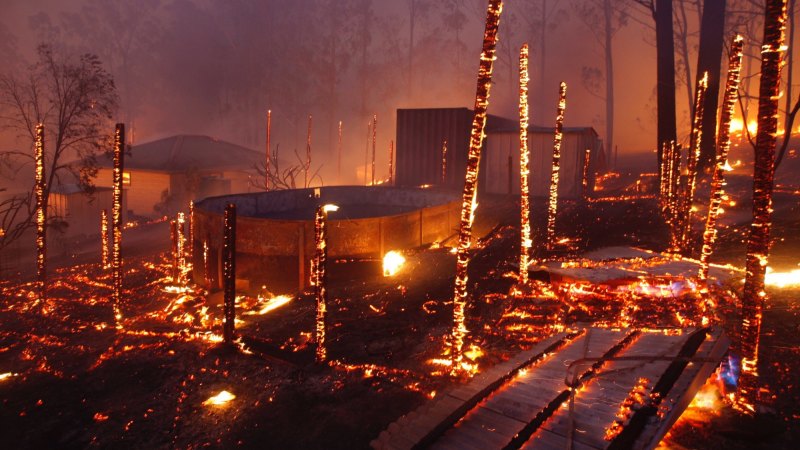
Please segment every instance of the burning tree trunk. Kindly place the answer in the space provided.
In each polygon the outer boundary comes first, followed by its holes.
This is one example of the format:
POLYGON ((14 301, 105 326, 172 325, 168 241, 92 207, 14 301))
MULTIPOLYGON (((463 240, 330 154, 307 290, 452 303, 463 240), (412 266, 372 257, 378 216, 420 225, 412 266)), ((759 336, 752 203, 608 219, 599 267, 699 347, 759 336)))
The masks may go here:
POLYGON ((223 336, 224 342, 229 344, 233 342, 235 331, 235 300, 236 294, 235 290, 236 258, 236 204, 230 203, 226 205, 224 214, 223 245, 223 279, 224 301, 223 336))
POLYGON ((193 261, 194 243, 194 205, 193 201, 190 201, 189 206, 189 222, 187 244, 187 255, 186 257, 188 261, 193 261))
POLYGON ((478 75, 476 97, 464 187, 461 212, 454 295, 454 325, 451 344, 452 371, 456 373, 461 370, 461 366, 464 356, 462 351, 465 336, 468 331, 465 325, 465 309, 467 298, 467 288, 469 253, 472 231, 472 224, 474 216, 476 189, 481 151, 483 142, 496 46, 499 21, 502 8, 502 0, 489 0, 485 31, 478 75))
POLYGON ((673 143, 671 154, 672 160, 670 166, 671 172, 670 176, 669 203, 669 219, 668 219, 670 234, 670 251, 674 253, 679 252, 681 231, 680 220, 680 199, 678 193, 680 188, 681 172, 681 145, 673 143))
POLYGON ((43 307, 46 298, 46 237, 47 199, 45 195, 46 185, 44 166, 45 136, 44 125, 40 123, 36 126, 35 155, 35 199, 36 221, 37 274, 37 282, 38 300, 43 307))
POLYGON ((447 163, 447 139, 444 139, 442 144, 441 157, 441 183, 444 184, 446 183, 447 163))
POLYGON ((756 142, 753 184, 753 218, 747 244, 746 273, 742 302, 742 328, 741 337, 742 369, 739 404, 753 410, 752 403, 758 399, 757 367, 762 309, 766 296, 764 280, 769 253, 769 243, 772 209, 772 198, 774 179, 774 165, 778 119, 778 101, 780 97, 780 71, 783 57, 785 38, 784 34, 787 17, 786 0, 767 0, 765 10, 764 38, 762 48, 761 78, 759 92, 758 127, 756 142))
POLYGON ((389 176, 388 183, 390 186, 393 185, 394 161, 394 147, 393 140, 390 140, 389 157, 389 176))
POLYGON ((177 274, 178 276, 177 281, 179 285, 186 285, 185 273, 186 275, 186 254, 185 245, 186 241, 185 236, 185 215, 183 212, 179 212, 177 216, 176 225, 176 230, 177 240, 176 244, 177 256, 177 274))
POLYGON ((371 170, 371 185, 375 186, 375 180, 376 158, 376 141, 377 119, 377 115, 375 114, 373 115, 372 136, 372 147, 371 170))
POLYGON ((591 156, 591 148, 586 148, 585 153, 582 175, 582 194, 585 201, 589 198, 589 175, 591 156))
POLYGON ((698 80, 695 93, 693 125, 690 140, 689 154, 687 156, 687 180, 681 210, 681 228, 680 245, 684 256, 689 256, 690 250, 689 233, 691 229, 692 221, 691 222, 692 206, 696 190, 698 161, 700 157, 703 133, 703 128, 702 130, 705 99, 708 81, 708 73, 706 72, 702 78, 698 80))
POLYGON ((327 279, 326 271, 327 251, 327 218, 328 212, 337 210, 339 208, 334 205, 322 205, 317 208, 315 216, 315 246, 316 250, 314 260, 314 269, 316 308, 315 331, 316 355, 316 362, 323 363, 327 357, 327 353, 325 341, 326 323, 327 299, 327 289, 326 285, 327 279))
POLYGON ((101 209, 101 221, 100 225, 101 243, 101 260, 103 269, 108 269, 110 264, 109 263, 109 241, 108 218, 106 209, 101 209))
POLYGON ((308 118, 307 143, 306 152, 306 158, 304 170, 304 187, 309 187, 309 172, 311 165, 311 148, 312 142, 311 138, 312 126, 312 115, 309 115, 308 118))
POLYGON ((549 192, 547 227, 547 248, 551 250, 555 247, 555 228, 558 198, 558 187, 560 164, 560 150, 563 134, 563 125, 566 102, 566 92, 567 86, 565 82, 561 82, 559 92, 559 101, 557 111, 555 135, 554 140, 552 164, 549 192))
POLYGON ((271 156, 271 110, 268 110, 267 114, 266 133, 266 144, 265 167, 265 190, 268 191, 270 190, 270 178, 271 156))
POLYGON ((124 124, 118 123, 115 128, 113 155, 113 191, 112 224, 113 241, 112 246, 112 272, 113 292, 112 301, 117 328, 121 328, 122 314, 121 315, 122 273, 122 256, 121 252, 123 219, 122 218, 122 207, 123 185, 125 128, 124 124))
POLYGON ((529 80, 528 67, 529 50, 527 44, 522 45, 519 58, 520 70, 519 80, 520 86, 519 108, 520 122, 520 184, 521 194, 520 201, 521 217, 520 221, 521 237, 519 283, 525 285, 528 281, 528 263, 530 248, 532 246, 529 216, 530 212, 528 183, 529 179, 529 159, 528 136, 529 113, 528 100, 528 84, 529 80))
POLYGON ((729 56, 729 63, 722 111, 720 119, 719 134, 717 141, 717 154, 711 182, 710 202, 703 235, 703 243, 700 258, 700 266, 698 277, 701 282, 705 283, 708 277, 709 263, 717 233, 716 226, 723 194, 724 178, 724 167, 726 163, 728 151, 730 147, 730 123, 733 115, 738 94, 743 47, 743 38, 738 35, 733 38, 729 56))

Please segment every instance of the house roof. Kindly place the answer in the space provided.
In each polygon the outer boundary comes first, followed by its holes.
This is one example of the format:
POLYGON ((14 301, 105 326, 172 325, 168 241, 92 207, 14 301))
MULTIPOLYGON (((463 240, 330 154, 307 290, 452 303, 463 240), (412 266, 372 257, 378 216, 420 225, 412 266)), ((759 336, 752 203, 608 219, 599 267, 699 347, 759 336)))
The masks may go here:
MULTIPOLYGON (((125 168, 166 172, 184 172, 191 169, 204 170, 237 169, 244 170, 253 169, 255 164, 261 161, 263 155, 251 149, 203 135, 178 135, 158 140, 132 146, 129 154, 125 158, 125 168)), ((111 155, 105 155, 97 160, 100 167, 112 167, 111 155)))

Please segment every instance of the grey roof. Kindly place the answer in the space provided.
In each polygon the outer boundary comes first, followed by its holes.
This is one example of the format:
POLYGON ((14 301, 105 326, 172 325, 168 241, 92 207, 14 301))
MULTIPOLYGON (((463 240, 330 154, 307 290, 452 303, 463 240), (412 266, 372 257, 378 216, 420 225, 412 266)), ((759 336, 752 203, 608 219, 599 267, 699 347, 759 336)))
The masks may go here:
MULTIPOLYGON (((255 164, 263 159, 263 154, 241 146, 207 136, 197 135, 179 135, 133 146, 125 159, 125 168, 166 172, 183 172, 190 169, 203 170, 236 169, 245 170, 253 169, 255 164)), ((112 163, 109 155, 105 155, 97 162, 102 167, 111 167, 112 163)))

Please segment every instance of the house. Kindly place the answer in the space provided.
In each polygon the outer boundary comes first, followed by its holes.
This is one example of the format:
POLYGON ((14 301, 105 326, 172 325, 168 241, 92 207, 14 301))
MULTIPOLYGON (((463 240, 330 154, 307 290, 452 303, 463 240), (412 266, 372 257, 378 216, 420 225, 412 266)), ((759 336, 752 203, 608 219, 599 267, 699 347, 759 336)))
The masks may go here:
MULTIPOLYGON (((469 108, 436 108, 432 109, 397 109, 397 152, 396 185, 411 186, 431 184, 457 189, 463 188, 473 113, 469 108), (447 150, 443 160, 442 146, 446 139, 447 150)), ((519 126, 517 120, 488 115, 479 173, 478 187, 481 192, 519 194, 519 126)), ((593 127, 565 127, 561 148, 560 167, 559 196, 563 198, 579 198, 582 194, 582 180, 586 149, 590 149, 589 174, 605 172, 603 144, 593 127)), ((530 125, 529 133, 531 196, 544 196, 548 193, 551 170, 554 128, 530 125)), ((590 177, 590 189, 594 178, 590 177)))
MULTIPOLYGON (((169 214, 186 209, 190 200, 196 200, 211 196, 260 191, 255 180, 259 177, 256 168, 263 160, 263 154, 235 144, 200 135, 180 135, 132 146, 126 154, 124 164, 123 183, 126 189, 128 211, 135 216, 151 218, 169 214)), ((100 186, 112 186, 112 159, 107 155, 98 160, 99 170, 95 185, 100 186)))

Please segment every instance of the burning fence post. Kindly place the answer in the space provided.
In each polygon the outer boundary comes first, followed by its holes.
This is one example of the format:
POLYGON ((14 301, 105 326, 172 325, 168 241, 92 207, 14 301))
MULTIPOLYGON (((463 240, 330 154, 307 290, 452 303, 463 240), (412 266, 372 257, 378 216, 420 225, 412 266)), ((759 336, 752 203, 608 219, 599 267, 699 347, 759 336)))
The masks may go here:
POLYGON ((707 282, 709 267, 709 263, 717 233, 716 225, 724 191, 724 170, 730 145, 730 124, 735 108, 740 80, 740 73, 743 49, 743 38, 738 34, 734 38, 730 49, 728 71, 720 121, 720 125, 718 129, 717 152, 711 183, 710 201, 703 236, 703 241, 700 258, 700 266, 698 277, 703 284, 707 282))
POLYGON ((689 153, 687 156, 687 183, 685 188, 683 201, 681 207, 681 225, 680 246, 684 256, 689 256, 691 247, 690 240, 692 206, 696 190, 697 180, 697 164, 700 156, 702 139, 702 119, 704 112, 704 106, 706 93, 708 82, 708 74, 706 71, 703 76, 697 83, 695 94, 694 115, 690 142, 689 153))
POLYGON ((563 134, 563 125, 566 102, 566 92, 567 86, 565 82, 561 82, 559 92, 559 101, 557 110, 556 125, 553 149, 553 153, 551 175, 549 190, 549 196, 547 226, 547 248, 553 251, 555 244, 555 228, 558 198, 558 187, 560 164, 560 150, 563 134))
POLYGON ((223 326, 223 338, 225 343, 229 344, 233 342, 235 331, 235 302, 236 296, 235 287, 236 265, 236 205, 232 203, 227 203, 224 213, 223 236, 223 252, 222 256, 223 268, 224 311, 223 326))
POLYGON ((520 199, 521 219, 521 238, 519 284, 526 284, 528 280, 528 261, 530 249, 532 245, 529 216, 530 212, 528 183, 529 179, 529 159, 528 136, 529 113, 528 98, 528 84, 529 80, 528 67, 528 61, 529 53, 528 44, 522 44, 519 58, 520 76, 519 80, 520 86, 519 106, 520 124, 520 183, 521 195, 520 199))
POLYGON ((446 181, 447 165, 447 139, 444 139, 442 144, 441 157, 441 181, 444 185, 446 181))
POLYGON ((746 272, 742 301, 742 324, 741 341, 742 369, 737 403, 753 412, 755 402, 759 400, 758 373, 757 369, 762 311, 766 296, 764 280, 769 254, 774 179, 776 138, 777 134, 780 91, 780 75, 785 49, 785 28, 787 17, 787 0, 767 0, 765 10, 764 39, 762 46, 761 78, 759 90, 758 129, 756 139, 753 184, 753 218, 747 243, 746 272))
POLYGON ((372 138, 372 147, 371 170, 371 185, 375 186, 375 180, 376 158, 376 141, 377 119, 377 114, 373 114, 372 138))
POLYGON ((489 0, 485 30, 477 82, 476 97, 466 171, 461 213, 454 293, 454 324, 451 345, 452 373, 458 373, 461 369, 461 365, 464 357, 463 352, 464 338, 468 331, 465 325, 465 310, 467 298, 467 288, 469 253, 472 231, 472 224, 476 205, 475 198, 478 173, 489 99, 500 15, 502 10, 502 0, 489 0))
POLYGON ((327 278, 326 273, 327 247, 327 216, 329 212, 339 210, 337 205, 322 205, 317 208, 315 216, 315 273, 314 277, 315 281, 316 314, 315 327, 316 359, 317 363, 323 363, 326 359, 327 355, 325 343, 327 298, 326 283, 327 278))
POLYGON ((388 183, 390 186, 393 185, 394 161, 394 145, 393 140, 390 140, 389 157, 389 176, 388 183))
POLYGON ((35 132, 36 136, 35 141, 34 155, 35 159, 35 202, 36 224, 37 272, 37 280, 38 300, 43 307, 46 300, 46 234, 47 204, 45 193, 46 188, 44 152, 45 150, 45 134, 44 125, 40 123, 36 127, 35 132))
POLYGON ((100 225, 101 243, 101 260, 103 269, 108 269, 110 265, 109 262, 109 240, 108 217, 106 209, 101 209, 101 221, 100 225))
POLYGON ((591 150, 590 148, 586 148, 585 153, 582 174, 582 195, 585 201, 589 198, 589 177, 591 150))
POLYGON ((312 115, 309 115, 308 118, 307 141, 306 154, 306 158, 304 170, 304 186, 305 188, 309 187, 309 172, 311 165, 312 136, 312 115))
POLYGON ((113 291, 112 301, 117 328, 121 328, 122 314, 121 315, 122 275, 122 256, 121 252, 123 219, 122 218, 122 207, 123 185, 125 128, 124 124, 118 123, 115 128, 113 155, 113 176, 112 237, 112 269, 113 291))
POLYGON ((265 166, 265 190, 268 191, 270 190, 270 179, 271 157, 271 110, 268 110, 267 114, 266 131, 266 143, 265 166))
POLYGON ((675 253, 679 251, 680 245, 681 230, 680 221, 680 206, 678 193, 680 188, 681 172, 681 146, 673 142, 670 154, 672 161, 670 167, 671 171, 670 178, 670 184, 668 202, 668 220, 670 236, 670 252, 675 253))

